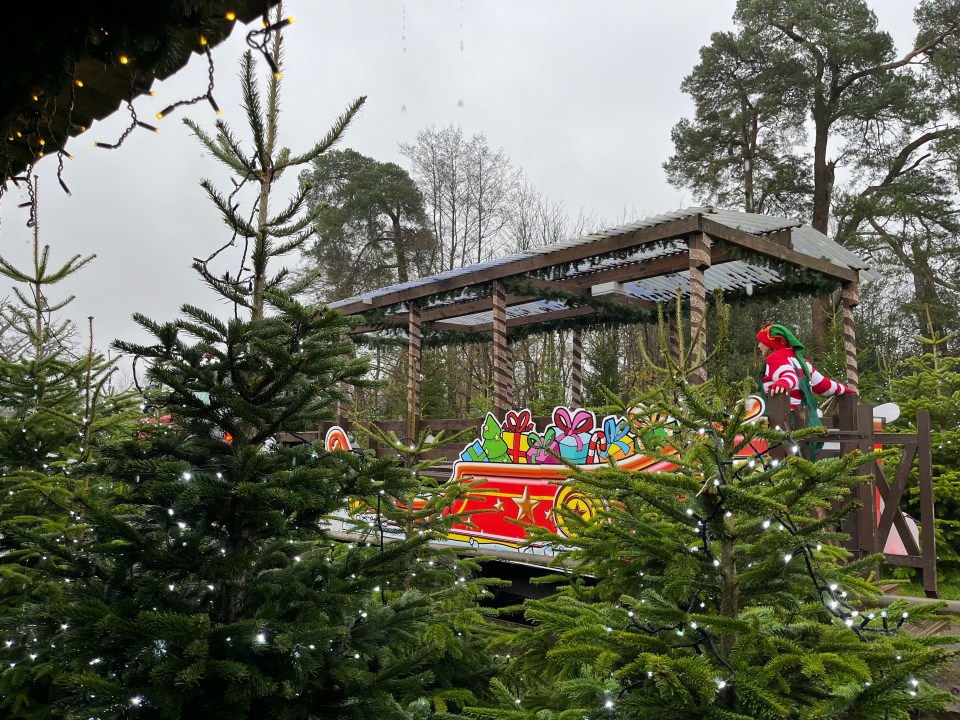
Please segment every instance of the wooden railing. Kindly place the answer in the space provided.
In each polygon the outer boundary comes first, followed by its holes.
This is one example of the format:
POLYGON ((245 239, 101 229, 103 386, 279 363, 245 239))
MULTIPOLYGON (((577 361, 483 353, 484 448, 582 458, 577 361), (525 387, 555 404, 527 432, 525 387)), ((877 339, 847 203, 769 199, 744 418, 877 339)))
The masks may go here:
MULTIPOLYGON (((929 411, 918 410, 915 433, 885 433, 874 420, 872 407, 859 402, 856 396, 837 397, 836 412, 821 419, 827 428, 827 435, 802 444, 808 447, 813 442, 823 442, 826 446, 818 452, 818 457, 845 455, 855 450, 868 453, 879 447, 902 446, 902 452, 891 482, 882 461, 868 462, 859 471, 870 478, 855 489, 860 508, 841 523, 841 529, 851 537, 845 546, 859 557, 882 552, 888 565, 917 568, 922 586, 927 597, 938 597, 936 561, 935 516, 931 453, 931 429, 929 411), (915 538, 901 507, 915 461, 918 469, 917 478, 920 505, 919 530, 919 543, 915 538), (895 531, 906 551, 906 555, 883 552, 895 531)), ((791 414, 787 396, 772 396, 768 402, 768 418, 771 425, 796 428, 807 427, 809 423, 804 408, 799 408, 791 414)))

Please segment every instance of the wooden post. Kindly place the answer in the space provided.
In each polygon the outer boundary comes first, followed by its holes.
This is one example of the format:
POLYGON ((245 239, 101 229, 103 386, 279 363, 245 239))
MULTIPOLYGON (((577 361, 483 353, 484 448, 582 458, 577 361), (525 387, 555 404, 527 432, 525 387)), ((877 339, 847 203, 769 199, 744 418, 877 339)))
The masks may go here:
MULTIPOLYGON (((689 260, 689 291, 691 346, 691 363, 694 367, 702 363, 706 356, 706 329, 704 319, 706 307, 705 269, 711 266, 711 257, 710 252, 711 242, 708 236, 702 233, 688 236, 689 260)), ((702 383, 706 381, 707 375, 706 366, 700 366, 692 374, 690 380, 694 383, 702 383)))
POLYGON ((932 470, 931 421, 929 410, 917 410, 918 467, 920 498, 920 507, 922 575, 922 583, 926 597, 939 598, 937 582, 935 526, 935 515, 932 470))
POLYGON ((492 281, 492 330, 493 352, 493 389, 494 413, 498 419, 502 420, 505 416, 506 412, 511 409, 512 399, 513 370, 512 363, 512 352, 507 339, 506 316, 506 289, 500 281, 492 281))
MULTIPOLYGON (((856 492, 861 505, 857 513, 857 533, 858 545, 857 552, 860 557, 865 557, 877 553, 877 544, 876 487, 873 478, 873 470, 872 463, 868 463, 860 467, 858 474, 865 476, 865 481, 857 487, 856 492)), ((857 431, 861 436, 859 447, 861 453, 867 454, 873 451, 873 411, 871 406, 859 404, 857 410, 857 431)))
POLYGON ((846 384, 855 391, 859 392, 859 378, 857 358, 857 349, 854 320, 854 309, 859 302, 858 289, 858 283, 852 281, 843 283, 841 292, 843 337, 846 368, 846 384))
MULTIPOLYGON (((843 395, 836 398, 837 408, 837 428, 840 433, 840 457, 843 457, 861 448, 860 441, 856 439, 859 424, 858 413, 858 398, 853 395, 843 395)), ((859 512, 851 516, 847 516, 840 524, 841 529, 850 537, 841 544, 858 558, 861 548, 859 512)), ((833 504, 833 512, 841 506, 843 501, 833 504)), ((859 491, 854 489, 854 494, 859 491)))
POLYGON ((583 397, 582 376, 582 336, 580 328, 572 331, 571 385, 571 403, 572 407, 577 408, 582 406, 583 397))
POLYGON ((419 426, 421 384, 421 342, 422 338, 420 309, 414 302, 410 302, 408 308, 408 372, 407 395, 407 412, 408 416, 407 433, 409 439, 413 440, 417 437, 419 426))

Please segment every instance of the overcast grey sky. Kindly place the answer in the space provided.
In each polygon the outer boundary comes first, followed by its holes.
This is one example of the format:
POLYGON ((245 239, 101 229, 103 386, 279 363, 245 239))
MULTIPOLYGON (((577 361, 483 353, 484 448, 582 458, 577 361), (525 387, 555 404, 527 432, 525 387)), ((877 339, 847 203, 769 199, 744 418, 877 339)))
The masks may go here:
MULTIPOLYGON (((660 164, 671 154, 670 127, 692 109, 679 87, 712 32, 732 28, 733 0, 343 0, 285 0, 285 10, 297 20, 286 32, 280 142, 296 151, 308 149, 355 96, 368 95, 367 104, 340 144, 381 160, 407 165, 396 149, 429 125, 461 124, 467 134, 484 133, 493 148, 500 147, 540 190, 575 215, 580 208, 606 219, 654 214, 694 203, 667 184, 660 164)), ((215 117, 206 103, 181 109, 161 122, 161 134, 138 130, 115 152, 93 148, 94 140, 114 143, 130 120, 124 109, 71 142, 65 178, 74 195, 66 197, 55 180, 56 160, 50 156, 39 164, 41 241, 51 245, 55 260, 77 253, 96 253, 98 258, 63 289, 78 295, 67 314, 86 328, 86 316, 95 316, 96 345, 104 350, 113 339, 147 340, 129 317, 138 310, 159 321, 171 320, 184 301, 214 308, 214 298, 190 268, 191 257, 208 255, 230 237, 198 183, 207 176, 229 191, 227 176, 180 121, 189 116, 211 131, 215 117)), ((246 139, 237 75, 247 30, 239 26, 215 51, 217 99, 226 120, 246 139)), ((178 75, 154 86, 156 97, 141 98, 134 106, 146 120, 171 102, 205 92, 206 62, 198 56, 178 75)), ((0 254, 26 263, 32 237, 15 191, 0 203, 0 254)), ((892 33, 901 52, 913 40, 912 0, 872 0, 881 27, 892 33)))

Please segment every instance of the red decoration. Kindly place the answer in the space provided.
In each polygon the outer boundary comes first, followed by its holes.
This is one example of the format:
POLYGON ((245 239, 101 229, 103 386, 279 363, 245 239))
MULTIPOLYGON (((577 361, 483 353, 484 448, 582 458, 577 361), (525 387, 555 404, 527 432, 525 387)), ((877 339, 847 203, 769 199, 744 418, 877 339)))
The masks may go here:
POLYGON ((529 449, 528 435, 520 432, 505 432, 502 435, 503 440, 507 443, 507 453, 513 463, 528 463, 527 453, 529 449))
POLYGON ((516 433, 525 433, 535 429, 535 427, 532 421, 532 415, 529 410, 525 409, 520 411, 508 411, 503 422, 502 427, 504 431, 516 433))
POLYGON ((606 454, 607 444, 604 431, 598 429, 593 432, 589 441, 588 462, 593 463, 602 462, 601 458, 606 454))

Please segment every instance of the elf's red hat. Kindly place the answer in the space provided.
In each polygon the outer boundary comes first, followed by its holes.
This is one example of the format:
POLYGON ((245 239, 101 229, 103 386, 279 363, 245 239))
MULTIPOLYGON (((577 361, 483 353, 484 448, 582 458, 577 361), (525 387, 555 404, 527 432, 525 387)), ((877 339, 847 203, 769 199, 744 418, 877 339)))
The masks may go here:
POLYGON ((756 336, 760 343, 775 350, 790 348, 791 344, 786 338, 779 334, 771 334, 775 323, 766 323, 759 331, 756 336))

